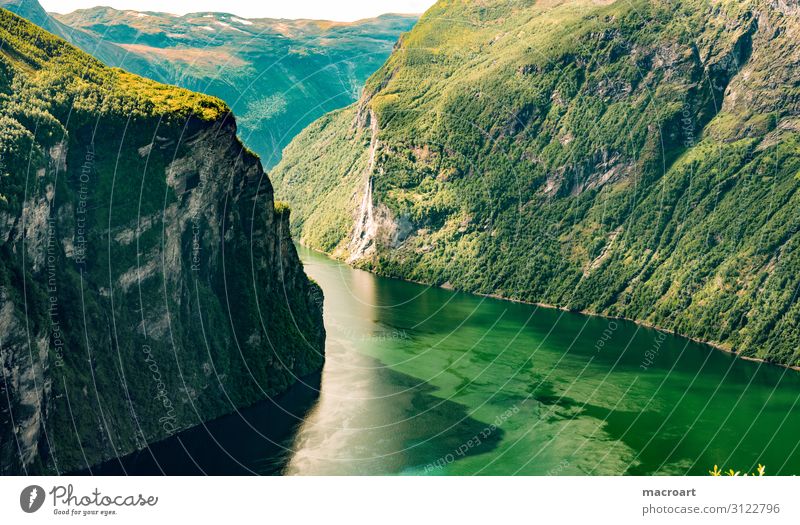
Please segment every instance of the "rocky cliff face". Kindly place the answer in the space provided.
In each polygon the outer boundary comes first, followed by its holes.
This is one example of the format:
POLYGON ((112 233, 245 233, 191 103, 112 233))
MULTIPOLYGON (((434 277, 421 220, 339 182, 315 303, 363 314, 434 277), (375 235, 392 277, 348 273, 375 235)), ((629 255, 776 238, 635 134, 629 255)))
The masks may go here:
POLYGON ((319 120, 295 139, 271 174, 279 195, 296 207, 294 229, 308 244, 382 274, 578 310, 633 319, 713 343, 742 354, 790 365, 800 365, 800 287, 797 225, 800 220, 800 166, 798 8, 797 0, 637 0, 633 2, 494 0, 478 4, 459 0, 438 2, 399 43, 388 62, 368 81, 360 103, 319 120), (370 131, 364 119, 373 114, 376 126, 370 131), (369 186, 360 174, 370 172, 369 186))
POLYGON ((0 473, 65 473, 137 450, 181 430, 283 392, 299 378, 322 367, 324 339, 321 290, 305 276, 289 233, 287 207, 274 204, 272 188, 258 160, 237 138, 235 121, 222 101, 148 81, 107 67, 5 10, 0 13, 0 323, 0 473))

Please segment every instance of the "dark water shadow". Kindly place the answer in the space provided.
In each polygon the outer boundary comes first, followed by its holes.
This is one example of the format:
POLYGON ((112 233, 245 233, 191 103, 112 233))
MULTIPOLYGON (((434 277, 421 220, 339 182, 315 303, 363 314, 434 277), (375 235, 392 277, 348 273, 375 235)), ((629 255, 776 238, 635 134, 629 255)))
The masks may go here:
POLYGON ((322 374, 316 373, 303 379, 283 394, 206 423, 180 432, 164 440, 149 445, 149 451, 145 449, 73 474, 78 475, 205 475, 279 475, 288 459, 293 438, 299 425, 318 399, 322 374))

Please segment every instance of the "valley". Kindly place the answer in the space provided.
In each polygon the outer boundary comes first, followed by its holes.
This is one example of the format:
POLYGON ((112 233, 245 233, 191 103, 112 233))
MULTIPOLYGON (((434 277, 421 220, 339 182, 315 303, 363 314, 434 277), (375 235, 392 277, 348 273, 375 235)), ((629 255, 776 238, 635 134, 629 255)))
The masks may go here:
POLYGON ((797 407, 800 396, 800 75, 798 0, 486 0, 440 0, 421 16, 389 14, 353 22, 243 18, 226 12, 172 14, 96 7, 65 14, 46 13, 35 0, 0 0, 0 15, 0 400, 0 474, 200 475, 701 475, 731 472, 792 476, 800 472, 797 407))

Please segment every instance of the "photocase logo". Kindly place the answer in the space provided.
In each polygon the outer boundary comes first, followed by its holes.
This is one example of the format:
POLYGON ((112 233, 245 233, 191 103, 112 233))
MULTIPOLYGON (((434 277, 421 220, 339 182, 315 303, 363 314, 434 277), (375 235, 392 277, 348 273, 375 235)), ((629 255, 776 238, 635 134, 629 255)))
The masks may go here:
POLYGON ((20 497, 20 505, 23 511, 27 513, 33 513, 40 509, 44 502, 45 498, 45 492, 43 488, 37 485, 31 485, 22 490, 20 497))

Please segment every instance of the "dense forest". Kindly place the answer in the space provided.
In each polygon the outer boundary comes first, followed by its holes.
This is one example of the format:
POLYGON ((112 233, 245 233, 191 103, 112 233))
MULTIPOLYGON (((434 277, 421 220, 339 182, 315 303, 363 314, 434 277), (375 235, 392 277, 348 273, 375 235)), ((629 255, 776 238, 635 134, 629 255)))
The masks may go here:
POLYGON ((384 66, 369 79, 359 102, 315 121, 286 148, 282 162, 270 172, 278 197, 291 202, 294 232, 308 245, 384 275, 570 309, 632 319, 715 344, 743 355, 788 365, 800 365, 800 235, 800 45, 799 9, 796 0, 634 0, 625 2, 502 0, 441 0, 402 39, 384 66))

